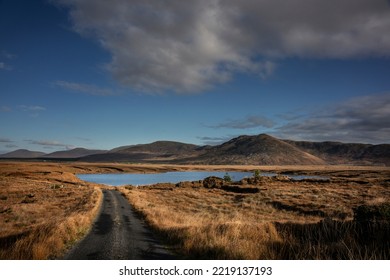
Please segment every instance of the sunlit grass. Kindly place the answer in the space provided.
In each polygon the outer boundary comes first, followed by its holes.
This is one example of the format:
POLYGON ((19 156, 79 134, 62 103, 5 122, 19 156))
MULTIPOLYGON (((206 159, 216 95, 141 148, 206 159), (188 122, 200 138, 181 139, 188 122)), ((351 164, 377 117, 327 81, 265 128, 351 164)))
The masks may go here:
POLYGON ((150 225, 164 236, 169 243, 185 258, 210 259, 386 259, 390 257, 389 241, 382 236, 390 235, 388 220, 370 227, 370 231, 374 237, 370 240, 362 240, 362 224, 353 220, 355 207, 363 203, 370 204, 389 202, 390 190, 385 186, 373 185, 368 188, 371 195, 367 196, 367 186, 356 184, 329 184, 310 182, 281 182, 267 178, 255 186, 261 190, 257 193, 244 193, 230 192, 228 188, 206 188, 198 184, 161 184, 154 186, 120 188, 121 190, 138 211, 144 216, 150 225))
POLYGON ((68 247, 85 234, 89 229, 99 209, 102 198, 101 189, 81 184, 72 174, 51 175, 47 174, 43 177, 36 174, 0 174, 0 259, 44 259, 61 257, 68 247), (66 183, 57 182, 64 179, 66 183))

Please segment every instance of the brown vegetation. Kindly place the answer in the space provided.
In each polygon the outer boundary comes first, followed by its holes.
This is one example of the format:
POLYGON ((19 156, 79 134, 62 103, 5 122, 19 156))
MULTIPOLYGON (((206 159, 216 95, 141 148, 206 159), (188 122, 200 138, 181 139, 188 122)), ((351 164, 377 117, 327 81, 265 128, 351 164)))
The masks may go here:
POLYGON ((296 181, 290 180, 285 176, 245 180, 235 184, 219 182, 214 177, 202 182, 190 182, 175 184, 161 184, 149 186, 120 188, 138 211, 142 213, 153 227, 160 232, 187 258, 214 259, 388 259, 390 255, 389 247, 390 223, 388 215, 380 222, 370 221, 363 223, 354 219, 355 212, 359 205, 376 205, 390 203, 389 171, 378 171, 328 170, 320 173, 331 176, 331 180, 323 181, 312 180, 296 181))
POLYGON ((1 163, 0 172, 0 259, 43 259, 59 257, 73 243, 88 231, 92 222, 98 211, 102 195, 101 190, 77 179, 73 174, 58 170, 62 169, 56 165, 35 164, 9 164, 1 163))
POLYGON ((256 170, 277 172, 283 174, 272 179, 266 178, 244 180, 240 182, 224 182, 216 178, 197 182, 184 182, 177 184, 159 184, 151 186, 119 188, 148 222, 170 242, 184 258, 213 259, 389 259, 389 220, 385 213, 389 208, 379 206, 390 203, 390 169, 385 167, 321 166, 228 166, 126 164, 15 162, 0 162, 0 259, 43 259, 60 257, 67 248, 87 232, 99 208, 102 185, 91 184, 78 180, 74 173, 85 173, 154 172, 196 170, 256 170), (325 181, 313 180, 294 181, 285 176, 292 173, 327 176, 331 179, 325 181))

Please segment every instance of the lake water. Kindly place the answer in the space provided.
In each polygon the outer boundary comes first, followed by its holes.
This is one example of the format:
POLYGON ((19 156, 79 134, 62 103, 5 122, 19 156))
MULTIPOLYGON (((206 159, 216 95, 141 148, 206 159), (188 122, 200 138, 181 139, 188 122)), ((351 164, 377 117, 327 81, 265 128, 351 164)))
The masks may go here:
MULTIPOLYGON (((79 174, 77 175, 80 179, 85 181, 104 184, 113 186, 128 185, 147 185, 159 183, 173 183, 175 184, 184 181, 193 181, 202 180, 207 177, 212 176, 216 176, 222 178, 225 176, 226 172, 216 172, 198 171, 194 172, 176 172, 154 173, 148 173, 140 174, 136 173, 108 174, 79 174)), ((233 181, 238 181, 245 177, 249 177, 254 174, 250 172, 227 172, 233 181)))
MULTIPOLYGON (((135 173, 107 174, 78 174, 77 176, 82 180, 90 182, 104 184, 112 186, 131 185, 147 185, 159 183, 176 183, 184 181, 193 181, 202 180, 207 177, 212 176, 223 178, 227 173, 233 181, 238 181, 244 178, 253 176, 253 172, 236 172, 214 171, 210 172, 204 171, 188 171, 186 172, 177 172, 155 173, 145 173, 141 174, 135 173)), ((313 176, 289 175, 290 178, 300 180, 310 178, 321 179, 321 177, 313 176)), ((275 173, 261 173, 261 176, 275 176, 275 173)))

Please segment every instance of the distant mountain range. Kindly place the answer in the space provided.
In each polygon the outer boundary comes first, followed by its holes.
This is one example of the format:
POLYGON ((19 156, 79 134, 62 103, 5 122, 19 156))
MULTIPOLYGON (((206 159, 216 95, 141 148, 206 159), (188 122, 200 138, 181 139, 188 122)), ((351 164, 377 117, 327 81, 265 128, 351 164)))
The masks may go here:
POLYGON ((74 159, 79 158, 93 154, 96 154, 108 152, 105 150, 90 150, 83 148, 76 148, 74 149, 62 151, 57 151, 52 153, 48 153, 48 154, 42 152, 36 151, 31 151, 24 149, 20 149, 7 153, 0 155, 1 158, 20 158, 31 159, 35 158, 60 159, 74 159))
POLYGON ((46 154, 39 152, 24 150, 17 150, 0 156, 2 158, 15 158, 57 160, 73 160, 91 162, 134 162, 190 164, 228 164, 251 165, 309 165, 332 164, 373 165, 390 165, 390 144, 373 145, 367 144, 332 142, 316 142, 283 140, 264 134, 252 136, 240 136, 217 146, 202 146, 170 141, 159 141, 152 143, 118 147, 108 151, 102 150, 91 150, 80 148, 46 154))

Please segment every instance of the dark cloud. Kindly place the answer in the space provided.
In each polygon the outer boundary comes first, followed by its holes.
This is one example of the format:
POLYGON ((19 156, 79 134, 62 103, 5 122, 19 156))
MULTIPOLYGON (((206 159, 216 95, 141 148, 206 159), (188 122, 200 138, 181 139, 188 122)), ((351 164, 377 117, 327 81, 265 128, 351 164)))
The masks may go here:
POLYGON ((386 0, 352 0, 334 1, 312 0, 194 0, 190 1, 174 0, 158 1, 146 0, 116 0, 112 1, 100 0, 55 0, 70 8, 70 13, 76 32, 96 38, 113 56, 108 68, 116 79, 125 85, 150 91, 173 90, 179 92, 190 92, 204 90, 215 84, 226 82, 237 72, 247 72, 256 73, 264 79, 274 71, 276 58, 296 56, 302 57, 345 58, 360 56, 389 56, 390 49, 390 10, 386 0))
POLYGON ((272 120, 263 116, 256 116, 252 115, 244 118, 243 119, 231 120, 215 125, 212 125, 208 127, 217 128, 224 128, 243 129, 259 127, 272 128, 275 124, 276 123, 272 120))
POLYGON ((15 141, 10 140, 12 139, 6 138, 0 138, 0 143, 12 143, 15 141))
POLYGON ((12 144, 8 144, 4 146, 7 148, 18 148, 18 145, 12 144))
POLYGON ((306 140, 325 141, 325 140, 349 142, 384 143, 390 143, 390 93, 385 94, 366 96, 352 99, 333 108, 325 108, 323 111, 310 114, 307 117, 295 120, 279 128, 278 129, 278 136, 306 140))
MULTIPOLYGON (((15 148, 19 147, 15 144, 15 141, 11 140, 12 139, 0 137, 0 142, 1 146, 6 148, 9 149, 15 148)), ((6 152, 1 152, 0 154, 3 153, 4 153, 6 152)))
POLYGON ((74 138, 85 142, 92 142, 92 139, 83 137, 76 137, 74 138))
POLYGON ((68 150, 74 148, 74 146, 72 145, 62 143, 57 141, 45 140, 24 140, 30 144, 36 145, 43 146, 46 148, 60 147, 64 148, 68 150))

